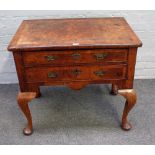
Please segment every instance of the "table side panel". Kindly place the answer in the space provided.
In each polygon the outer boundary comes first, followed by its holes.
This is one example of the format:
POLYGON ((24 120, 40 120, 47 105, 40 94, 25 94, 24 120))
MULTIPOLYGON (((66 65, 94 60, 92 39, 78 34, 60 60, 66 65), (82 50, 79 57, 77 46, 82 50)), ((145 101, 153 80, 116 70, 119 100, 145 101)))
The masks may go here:
POLYGON ((18 78, 19 82, 19 84, 21 92, 27 91, 28 89, 27 90, 26 79, 25 70, 23 62, 23 53, 21 52, 13 52, 14 59, 17 73, 18 78))

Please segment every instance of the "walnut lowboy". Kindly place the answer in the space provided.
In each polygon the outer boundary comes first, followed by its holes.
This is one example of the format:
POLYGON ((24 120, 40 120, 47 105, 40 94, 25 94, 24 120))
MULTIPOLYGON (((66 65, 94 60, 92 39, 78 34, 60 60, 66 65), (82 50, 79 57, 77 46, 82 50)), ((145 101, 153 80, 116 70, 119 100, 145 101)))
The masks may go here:
POLYGON ((124 19, 125 18, 101 18, 79 19, 62 19, 40 20, 29 20, 23 21, 17 32, 9 45, 8 50, 13 52, 15 62, 20 86, 20 92, 17 99, 20 107, 27 119, 28 124, 24 131, 24 135, 30 135, 33 131, 32 119, 28 104, 33 99, 41 95, 39 86, 65 85, 75 90, 81 89, 89 84, 104 84, 108 83, 112 84, 111 94, 115 95, 119 94, 123 96, 126 100, 125 106, 122 118, 122 129, 127 130, 131 130, 131 125, 127 119, 128 114, 136 102, 136 94, 133 88, 134 75, 136 59, 137 48, 143 45, 141 42, 124 19))

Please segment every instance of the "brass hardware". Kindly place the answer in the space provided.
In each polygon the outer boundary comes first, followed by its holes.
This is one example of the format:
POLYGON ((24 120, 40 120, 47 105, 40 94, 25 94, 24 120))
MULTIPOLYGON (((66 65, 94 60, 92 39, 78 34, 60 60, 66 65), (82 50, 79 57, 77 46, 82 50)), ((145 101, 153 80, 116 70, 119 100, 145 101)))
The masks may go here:
POLYGON ((106 57, 107 57, 108 54, 106 53, 97 53, 99 54, 94 54, 94 56, 95 56, 97 60, 102 60, 106 57))
POLYGON ((48 75, 49 78, 56 78, 57 77, 57 73, 53 72, 49 72, 48 75))
POLYGON ((45 56, 45 59, 47 59, 47 61, 52 61, 58 58, 56 56, 48 55, 50 56, 45 56))
POLYGON ((81 74, 81 70, 76 69, 71 71, 73 75, 77 76, 81 74))
POLYGON ((105 72, 101 70, 97 71, 96 71, 93 73, 97 76, 102 77, 105 75, 105 72))
POLYGON ((81 55, 79 53, 76 53, 72 54, 73 59, 78 60, 76 59, 80 59, 81 55))

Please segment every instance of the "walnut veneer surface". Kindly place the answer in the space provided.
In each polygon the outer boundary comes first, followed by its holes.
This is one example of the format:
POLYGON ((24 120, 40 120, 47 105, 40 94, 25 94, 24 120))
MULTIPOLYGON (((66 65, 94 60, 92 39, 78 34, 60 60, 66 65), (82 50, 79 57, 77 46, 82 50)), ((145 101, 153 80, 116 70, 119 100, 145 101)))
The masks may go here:
POLYGON ((21 91, 18 96, 18 103, 26 117, 28 122, 27 126, 24 130, 24 134, 29 135, 31 134, 33 130, 32 119, 28 104, 30 100, 41 95, 39 86, 65 85, 75 90, 79 90, 89 84, 101 84, 108 83, 112 84, 112 88, 111 93, 116 95, 118 93, 126 98, 126 102, 122 118, 122 122, 121 126, 125 131, 131 129, 131 125, 127 119, 128 114, 136 102, 136 94, 133 88, 134 75, 136 59, 137 48, 143 45, 124 18, 119 17, 115 18, 93 18, 79 19, 81 18, 73 19, 53 19, 27 20, 23 21, 8 47, 8 50, 13 52, 15 62, 21 91))

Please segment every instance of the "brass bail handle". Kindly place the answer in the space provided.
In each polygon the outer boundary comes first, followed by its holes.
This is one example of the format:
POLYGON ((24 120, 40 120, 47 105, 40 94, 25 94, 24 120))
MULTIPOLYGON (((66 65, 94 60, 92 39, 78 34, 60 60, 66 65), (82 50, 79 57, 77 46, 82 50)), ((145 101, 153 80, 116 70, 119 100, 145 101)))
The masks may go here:
POLYGON ((77 60, 81 58, 81 54, 77 53, 73 53, 75 54, 72 54, 72 58, 76 60, 77 60))
POLYGON ((48 61, 53 61, 57 59, 57 57, 52 55, 47 55, 49 56, 45 56, 45 59, 48 61))
POLYGON ((49 78, 56 78, 58 76, 57 73, 53 72, 49 72, 48 75, 49 78))
POLYGON ((102 77, 105 75, 105 71, 99 70, 100 71, 96 71, 93 73, 97 76, 102 77))
POLYGON ((94 54, 94 56, 95 56, 97 60, 102 60, 108 56, 108 54, 106 53, 97 53, 99 54, 94 54))

